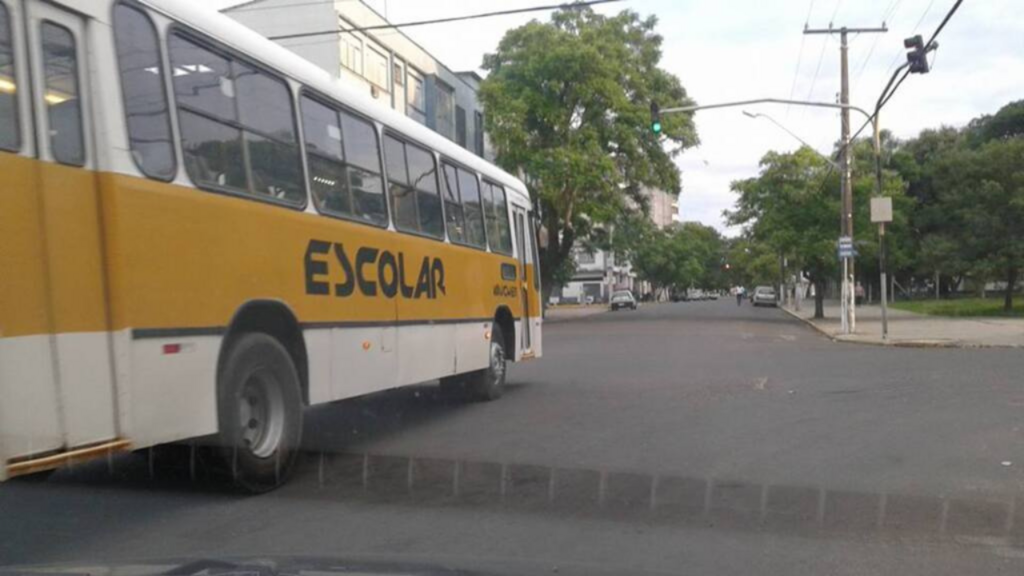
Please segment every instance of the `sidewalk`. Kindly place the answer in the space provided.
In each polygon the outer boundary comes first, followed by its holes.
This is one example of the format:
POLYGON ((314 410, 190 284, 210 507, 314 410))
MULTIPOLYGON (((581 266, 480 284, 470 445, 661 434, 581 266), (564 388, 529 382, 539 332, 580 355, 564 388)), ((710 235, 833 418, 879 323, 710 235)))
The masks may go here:
POLYGON ((543 320, 547 323, 566 321, 585 317, 606 312, 609 310, 608 306, 603 304, 592 304, 587 306, 579 305, 548 306, 543 320))
POLYGON ((889 338, 887 342, 881 338, 881 308, 876 305, 864 305, 856 307, 856 329, 854 334, 846 335, 841 334, 840 307, 838 301, 825 301, 825 319, 813 320, 814 300, 803 300, 800 312, 788 307, 782 309, 804 321, 835 341, 883 345, 925 347, 1024 347, 1024 318, 956 318, 922 315, 888 308, 889 338))

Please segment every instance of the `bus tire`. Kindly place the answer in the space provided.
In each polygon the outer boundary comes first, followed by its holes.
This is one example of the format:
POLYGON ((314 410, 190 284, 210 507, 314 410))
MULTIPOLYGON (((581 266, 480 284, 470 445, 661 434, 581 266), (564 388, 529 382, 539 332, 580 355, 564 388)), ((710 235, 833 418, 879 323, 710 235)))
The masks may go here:
POLYGON ((504 392, 507 369, 507 358, 503 332, 496 323, 491 335, 489 351, 489 367, 466 375, 466 390, 470 398, 479 401, 491 401, 500 398, 504 392))
POLYGON ((235 485, 246 493, 261 493, 279 487, 287 480, 295 466, 302 435, 302 401, 298 373, 288 352, 275 338, 263 333, 243 333, 231 346, 219 375, 218 392, 219 443, 222 457, 235 485))

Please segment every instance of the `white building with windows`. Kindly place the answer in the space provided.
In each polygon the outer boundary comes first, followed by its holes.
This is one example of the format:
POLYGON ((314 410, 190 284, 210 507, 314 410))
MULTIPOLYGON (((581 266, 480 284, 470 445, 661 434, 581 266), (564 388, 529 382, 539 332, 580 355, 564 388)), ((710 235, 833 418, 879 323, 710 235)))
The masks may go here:
MULTIPOLYGON (((651 290, 649 284, 638 279, 629 262, 619 258, 613 253, 601 250, 588 250, 579 246, 573 253, 576 269, 573 277, 556 296, 558 301, 565 303, 607 302, 615 290, 631 290, 638 299, 651 290)), ((645 188, 643 192, 648 201, 650 219, 659 229, 663 229, 678 221, 678 198, 659 189, 645 188)))
POLYGON ((467 149, 489 160, 495 158, 483 131, 484 110, 476 97, 481 77, 474 72, 452 72, 421 46, 397 29, 390 28, 387 20, 362 0, 338 0, 320 3, 301 0, 253 0, 224 9, 223 13, 296 53, 347 83, 360 87, 382 104, 400 111, 467 149))

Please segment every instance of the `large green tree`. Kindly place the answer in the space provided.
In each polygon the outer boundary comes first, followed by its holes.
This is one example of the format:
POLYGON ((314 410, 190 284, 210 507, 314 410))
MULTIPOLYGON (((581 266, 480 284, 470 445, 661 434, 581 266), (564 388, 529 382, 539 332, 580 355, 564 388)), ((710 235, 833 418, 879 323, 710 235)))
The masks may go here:
POLYGON ((976 149, 961 147, 948 151, 936 160, 940 183, 936 209, 945 215, 945 225, 937 237, 950 243, 961 262, 984 279, 997 278, 1004 282, 1004 310, 1011 311, 1014 291, 1024 264, 1024 137, 1010 137, 990 140, 976 149))
POLYGON ((806 273, 816 289, 815 318, 824 317, 823 298, 826 279, 836 271, 836 244, 839 215, 838 180, 821 157, 809 148, 803 147, 792 153, 769 152, 761 159, 759 176, 732 183, 732 190, 739 194, 734 209, 725 213, 729 224, 744 226, 747 238, 767 248, 773 254, 785 254, 806 273))
POLYGON ((490 72, 481 87, 480 98, 488 111, 484 126, 496 150, 497 164, 525 180, 535 204, 539 206, 546 234, 540 267, 546 292, 566 281, 571 273, 571 247, 595 228, 642 204, 642 186, 652 186, 677 194, 681 189, 679 172, 672 159, 685 148, 698 143, 690 115, 666 115, 661 136, 652 133, 649 124, 649 103, 656 100, 663 108, 691 103, 678 79, 660 68, 662 39, 655 31, 656 19, 627 11, 609 17, 580 6, 556 11, 549 22, 534 21, 507 32, 494 53, 486 55, 482 67, 490 72))

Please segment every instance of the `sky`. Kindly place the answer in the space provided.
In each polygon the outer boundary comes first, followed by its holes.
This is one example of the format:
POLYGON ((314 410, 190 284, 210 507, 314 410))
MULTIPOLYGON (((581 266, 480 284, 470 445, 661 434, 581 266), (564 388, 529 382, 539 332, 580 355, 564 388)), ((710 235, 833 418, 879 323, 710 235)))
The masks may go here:
MULTIPOLYGON (((662 67, 678 77, 692 99, 702 104, 770 97, 835 102, 840 88, 840 36, 802 34, 804 27, 878 27, 885 21, 888 33, 851 35, 849 50, 851 104, 870 110, 895 67, 904 61, 903 39, 918 33, 928 38, 956 0, 624 0, 596 7, 603 14, 627 10, 658 17, 657 32, 664 37, 662 67)), ((911 138, 925 128, 947 125, 961 126, 980 114, 995 112, 1002 105, 1024 97, 1024 0, 966 0, 939 37, 931 74, 909 76, 880 115, 881 126, 901 138, 911 138)), ((800 142, 764 118, 750 119, 742 111, 767 114, 826 155, 840 136, 839 111, 782 105, 761 105, 696 112, 695 119, 701 144, 678 157, 684 185, 679 200, 681 220, 703 222, 733 236, 739 230, 727 227, 721 214, 735 203, 730 182, 758 175, 759 159, 769 150, 788 151, 800 147, 800 142)), ((484 54, 493 51, 505 31, 534 19, 547 20, 550 13, 543 12, 409 28, 404 31, 452 70, 478 70, 484 54)), ((485 2, 421 0, 364 0, 394 23, 550 4, 552 0, 489 0, 485 2)), ((854 130, 864 122, 854 114, 851 121, 854 130)), ((232 4, 232 0, 214 0, 214 5, 232 4)))

